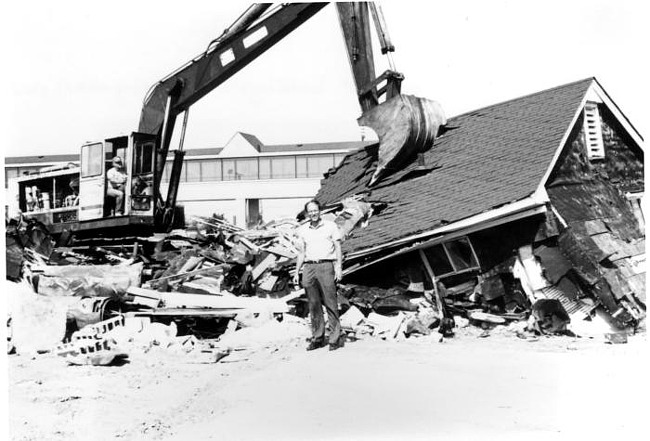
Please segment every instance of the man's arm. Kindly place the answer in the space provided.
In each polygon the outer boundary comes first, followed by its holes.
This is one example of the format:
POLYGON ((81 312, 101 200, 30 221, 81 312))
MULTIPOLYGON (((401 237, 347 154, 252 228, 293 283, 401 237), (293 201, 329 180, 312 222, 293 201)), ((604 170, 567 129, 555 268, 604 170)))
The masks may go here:
POLYGON ((335 280, 339 282, 342 278, 342 257, 341 244, 340 240, 335 240, 334 242, 336 259, 335 264, 335 280))
POLYGON ((304 242, 301 237, 298 243, 297 242, 298 248, 298 253, 293 281, 294 285, 296 288, 300 286, 299 283, 300 281, 299 274, 305 259, 305 247, 304 242))

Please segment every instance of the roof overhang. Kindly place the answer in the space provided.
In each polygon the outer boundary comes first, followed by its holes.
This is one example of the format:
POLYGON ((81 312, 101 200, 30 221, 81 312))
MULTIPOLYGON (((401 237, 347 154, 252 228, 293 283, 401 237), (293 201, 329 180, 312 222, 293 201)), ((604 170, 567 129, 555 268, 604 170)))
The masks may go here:
POLYGON ((364 257, 387 250, 398 248, 397 250, 371 262, 351 267, 344 271, 345 275, 349 274, 381 261, 420 249, 425 248, 479 231, 491 228, 518 220, 546 213, 549 200, 545 191, 540 191, 526 198, 458 221, 432 230, 407 237, 374 247, 347 254, 346 259, 355 259, 364 257))

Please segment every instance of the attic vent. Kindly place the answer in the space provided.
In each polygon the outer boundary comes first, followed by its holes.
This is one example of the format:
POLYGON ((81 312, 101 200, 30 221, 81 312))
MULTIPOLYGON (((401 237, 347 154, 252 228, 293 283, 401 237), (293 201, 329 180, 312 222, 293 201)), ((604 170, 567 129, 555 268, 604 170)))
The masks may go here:
POLYGON ((605 158, 605 153, 602 135, 600 119, 597 103, 589 102, 585 104, 584 111, 584 126, 588 160, 601 159, 605 158))

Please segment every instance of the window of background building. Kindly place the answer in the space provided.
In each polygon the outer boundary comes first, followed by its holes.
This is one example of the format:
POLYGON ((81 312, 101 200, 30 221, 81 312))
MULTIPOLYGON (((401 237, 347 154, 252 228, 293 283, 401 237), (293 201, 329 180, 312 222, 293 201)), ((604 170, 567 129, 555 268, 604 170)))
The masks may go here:
POLYGON ((296 164, 297 178, 308 178, 307 157, 303 156, 297 156, 296 159, 296 164))
POLYGON ((186 170, 187 182, 198 182, 202 180, 201 175, 201 164, 197 160, 185 161, 184 167, 186 170))
MULTIPOLYGON (((180 178, 179 182, 187 182, 187 168, 185 163, 184 163, 180 174, 180 178)), ((171 167, 170 169, 170 174, 171 172, 171 167)))
POLYGON ((224 159, 223 162, 223 180, 233 180, 237 179, 236 177, 236 173, 235 160, 231 159, 224 159))
POLYGON ((272 178, 275 179, 296 178, 296 163, 295 156, 290 156, 288 157, 281 157, 271 158, 272 178))
POLYGON ((343 159, 347 154, 345 153, 338 153, 334 155, 334 164, 335 166, 339 164, 340 164, 343 159))
POLYGON ((9 180, 15 178, 19 176, 19 169, 17 168, 8 168, 6 169, 5 170, 5 188, 8 184, 9 180))
POLYGON ((320 177, 328 170, 334 165, 334 156, 330 154, 323 155, 308 156, 307 159, 308 177, 320 177))
POLYGON ((271 159, 269 158, 259 158, 259 178, 262 179, 271 179, 271 159))
POLYGON ((169 162, 168 161, 165 165, 163 172, 163 177, 162 175, 161 181, 164 183, 168 183, 171 170, 171 163, 169 162))
POLYGON ((208 160, 203 160, 199 161, 201 170, 201 181, 218 181, 222 179, 221 166, 221 160, 215 159, 210 159, 208 160))
MULTIPOLYGON (((317 155, 247 158, 192 160, 185 160, 181 181, 194 182, 199 182, 239 180, 276 179, 307 178, 319 178, 328 170, 337 164, 346 155, 342 154, 323 154, 317 155)), ((165 183, 169 182, 172 161, 168 161, 164 169, 162 180, 165 183)))
POLYGON ((258 158, 246 158, 244 159, 237 159, 236 164, 237 176, 237 180, 254 180, 258 179, 258 158))

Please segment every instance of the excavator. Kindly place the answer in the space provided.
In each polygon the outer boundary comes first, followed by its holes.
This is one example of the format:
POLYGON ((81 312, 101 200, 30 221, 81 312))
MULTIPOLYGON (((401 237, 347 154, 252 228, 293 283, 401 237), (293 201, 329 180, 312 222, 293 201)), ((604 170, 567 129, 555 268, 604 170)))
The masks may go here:
MULTIPOLYGON (((45 224, 53 235, 65 234, 77 237, 115 237, 168 231, 181 220, 176 202, 184 157, 183 143, 191 106, 238 72, 324 8, 328 3, 295 3, 283 4, 259 3, 251 6, 217 38, 210 42, 205 51, 153 85, 144 98, 138 130, 130 134, 81 145, 79 166, 44 169, 36 174, 18 178, 19 207, 24 217, 36 219, 45 224), (122 157, 125 179, 120 208, 108 194, 107 174, 116 156, 122 157), (179 147, 172 151, 172 163, 166 195, 162 194, 161 183, 177 119, 183 113, 179 147)), ((400 93, 403 75, 395 70, 391 54, 395 50, 388 33, 380 6, 372 2, 335 3, 362 112, 359 123, 373 128, 379 137, 378 162, 370 186, 416 154, 431 147, 440 125, 444 124, 444 115, 436 102, 400 93), (382 54, 388 57, 390 69, 376 76, 371 39, 371 20, 375 27, 382 54)))

